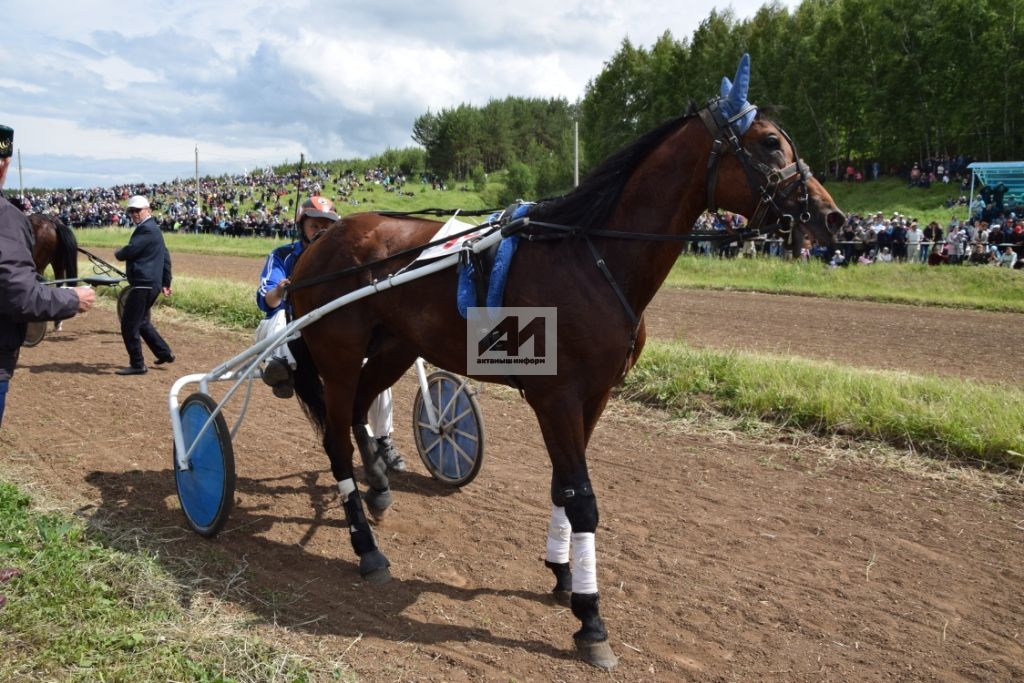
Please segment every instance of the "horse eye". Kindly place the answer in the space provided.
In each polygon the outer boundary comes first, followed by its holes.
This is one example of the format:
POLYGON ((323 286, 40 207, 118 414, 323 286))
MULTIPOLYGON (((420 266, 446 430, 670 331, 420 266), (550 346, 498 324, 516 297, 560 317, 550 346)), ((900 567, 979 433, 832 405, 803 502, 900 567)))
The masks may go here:
POLYGON ((766 137, 763 141, 763 145, 768 149, 773 151, 777 151, 781 149, 781 143, 779 138, 775 135, 771 135, 766 137))

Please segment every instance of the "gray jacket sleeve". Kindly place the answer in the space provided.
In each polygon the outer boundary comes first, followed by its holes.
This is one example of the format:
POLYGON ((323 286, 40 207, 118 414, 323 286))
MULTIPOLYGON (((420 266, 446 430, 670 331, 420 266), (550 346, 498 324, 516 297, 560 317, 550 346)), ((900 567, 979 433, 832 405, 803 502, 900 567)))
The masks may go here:
POLYGON ((15 321, 61 320, 74 316, 78 309, 78 297, 72 289, 59 289, 41 284, 36 272, 30 248, 32 241, 30 224, 21 212, 12 208, 0 212, 0 315, 15 321))

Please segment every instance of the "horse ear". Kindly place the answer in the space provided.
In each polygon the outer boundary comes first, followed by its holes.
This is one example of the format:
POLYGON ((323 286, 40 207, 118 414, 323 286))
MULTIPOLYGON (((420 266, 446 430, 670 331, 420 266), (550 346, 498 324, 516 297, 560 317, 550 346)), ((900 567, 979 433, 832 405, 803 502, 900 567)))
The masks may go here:
POLYGON ((750 78, 750 58, 748 53, 744 53, 741 58, 739 63, 733 85, 728 94, 728 98, 731 104, 735 106, 734 111, 739 112, 747 102, 750 78))
MULTIPOLYGON (((750 106, 747 100, 750 78, 750 57, 748 53, 744 53, 740 60, 734 81, 730 84, 728 78, 723 78, 722 87, 723 109, 730 117, 734 116, 750 106)), ((745 116, 734 122, 735 128, 740 135, 744 134, 752 124, 757 110, 751 107, 745 116)))
POLYGON ((721 98, 725 99, 729 97, 730 92, 732 88, 732 84, 728 77, 723 77, 721 83, 720 90, 720 94, 721 98))

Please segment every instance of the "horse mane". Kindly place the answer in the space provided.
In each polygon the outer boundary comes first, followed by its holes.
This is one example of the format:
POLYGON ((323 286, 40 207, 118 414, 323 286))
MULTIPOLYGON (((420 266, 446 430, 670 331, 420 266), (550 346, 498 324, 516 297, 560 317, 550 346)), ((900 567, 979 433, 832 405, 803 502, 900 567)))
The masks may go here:
POLYGON ((695 109, 691 103, 686 113, 681 116, 666 121, 610 156, 584 178, 580 185, 564 196, 543 200, 530 210, 528 215, 533 220, 569 225, 584 229, 595 228, 604 223, 616 206, 627 182, 638 165, 657 147, 686 120, 694 115, 695 109))

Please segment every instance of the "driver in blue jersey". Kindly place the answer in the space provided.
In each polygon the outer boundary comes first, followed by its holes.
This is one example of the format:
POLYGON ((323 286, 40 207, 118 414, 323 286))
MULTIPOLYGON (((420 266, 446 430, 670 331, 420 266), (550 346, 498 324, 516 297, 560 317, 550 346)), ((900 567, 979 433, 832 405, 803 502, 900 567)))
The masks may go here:
MULTIPOLYGON (((290 304, 285 301, 285 291, 298 258, 304 249, 317 235, 339 219, 330 200, 324 197, 313 195, 304 200, 298 210, 296 220, 300 233, 299 241, 279 247, 270 253, 262 271, 256 295, 257 305, 266 315, 257 327, 256 341, 262 340, 287 326, 290 304)), ((390 437, 393 430, 391 389, 386 389, 372 403, 368 412, 369 427, 375 440, 377 453, 392 471, 402 472, 406 470, 406 462, 394 445, 390 437)), ((283 343, 274 349, 262 373, 262 380, 272 388, 274 395, 280 398, 291 398, 294 394, 293 370, 297 365, 287 344, 283 343)))

